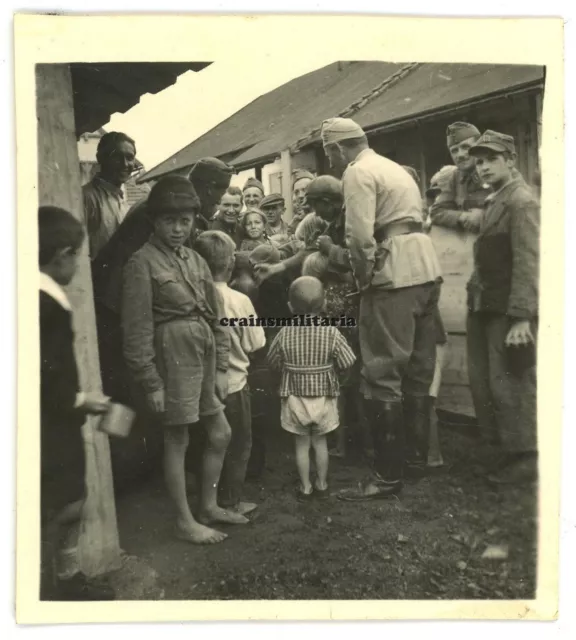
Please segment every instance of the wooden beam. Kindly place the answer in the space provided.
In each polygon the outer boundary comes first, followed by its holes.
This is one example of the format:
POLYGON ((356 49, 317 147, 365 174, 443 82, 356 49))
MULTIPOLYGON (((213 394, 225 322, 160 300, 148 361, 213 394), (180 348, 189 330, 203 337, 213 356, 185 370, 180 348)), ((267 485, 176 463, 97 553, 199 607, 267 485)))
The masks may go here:
POLYGON ((262 182, 262 167, 261 165, 257 165, 255 168, 255 175, 256 179, 262 182))
POLYGON ((286 208, 286 213, 284 218, 287 222, 291 221, 293 216, 292 197, 292 160, 290 150, 287 149, 281 152, 280 162, 281 164, 282 190, 282 194, 285 200, 286 208))
MULTIPOLYGON (((39 187, 39 204, 60 206, 72 212, 79 220, 84 221, 80 179, 80 169, 74 119, 72 86, 69 65, 39 65, 36 72, 37 97, 39 187)), ((118 568, 121 562, 108 437, 97 430, 97 419, 89 418, 83 427, 86 457, 86 474, 87 496, 79 543, 79 561, 81 570, 90 577, 118 568)), ((78 272, 67 291, 73 307, 76 338, 75 346, 82 388, 88 391, 101 390, 101 384, 90 265, 86 242, 79 260, 78 272)))

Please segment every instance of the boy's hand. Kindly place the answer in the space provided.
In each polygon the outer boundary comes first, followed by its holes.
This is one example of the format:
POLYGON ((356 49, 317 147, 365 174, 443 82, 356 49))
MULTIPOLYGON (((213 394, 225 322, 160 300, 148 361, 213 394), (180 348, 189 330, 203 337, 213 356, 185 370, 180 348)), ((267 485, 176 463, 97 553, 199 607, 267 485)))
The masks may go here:
POLYGON ((513 323, 507 335, 505 342, 505 346, 522 346, 535 342, 530 327, 530 320, 520 320, 513 323))
POLYGON ((148 405, 152 412, 157 413, 163 413, 165 410, 165 393, 164 389, 161 389, 147 394, 147 401, 148 405))
POLYGON ((228 371, 223 371, 217 370, 216 374, 215 391, 217 396, 220 401, 224 402, 228 394, 228 371))
POLYGON ((84 394, 84 401, 81 407, 86 413, 97 415, 106 413, 108 411, 110 404, 110 400, 111 399, 99 392, 89 392, 84 394))
POLYGON ((330 237, 325 235, 321 235, 317 240, 316 244, 319 252, 328 257, 330 251, 330 247, 334 244, 330 237))

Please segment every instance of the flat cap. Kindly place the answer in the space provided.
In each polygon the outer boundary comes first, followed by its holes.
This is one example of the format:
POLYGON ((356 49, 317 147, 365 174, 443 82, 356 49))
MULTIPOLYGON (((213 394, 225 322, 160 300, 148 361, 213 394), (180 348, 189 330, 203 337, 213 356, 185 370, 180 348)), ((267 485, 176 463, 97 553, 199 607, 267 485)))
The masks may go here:
POLYGON ((477 155, 477 154, 487 150, 498 153, 515 153, 515 142, 512 136, 491 130, 486 130, 475 144, 469 151, 469 155, 477 155))
POLYGON ((267 207, 274 206, 280 204, 285 205, 285 199, 281 194, 277 193, 273 193, 264 197, 259 204, 259 208, 262 209, 267 207))
POLYGON ((312 180, 316 177, 310 171, 303 169, 298 169, 293 172, 292 177, 292 185, 294 186, 299 180, 306 179, 312 180))
POLYGON ((456 122, 449 125, 446 132, 447 138, 447 146, 450 147, 470 138, 480 136, 480 131, 472 124, 464 122, 456 122))
POLYGON ((324 146, 342 141, 343 140, 360 138, 366 135, 363 130, 354 120, 347 118, 337 118, 326 119, 322 124, 321 133, 322 142, 324 146))

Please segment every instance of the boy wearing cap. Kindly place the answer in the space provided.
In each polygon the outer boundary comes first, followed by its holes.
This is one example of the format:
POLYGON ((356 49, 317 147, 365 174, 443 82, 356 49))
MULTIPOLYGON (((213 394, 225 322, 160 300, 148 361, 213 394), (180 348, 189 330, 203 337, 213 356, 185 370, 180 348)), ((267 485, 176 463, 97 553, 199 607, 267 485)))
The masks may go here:
POLYGON ((375 473, 364 482, 357 493, 349 496, 350 500, 368 500, 392 496, 401 490, 404 473, 419 475, 425 467, 430 423, 429 390, 433 379, 435 358, 435 316, 440 292, 441 272, 431 240, 424 232, 421 195, 415 181, 404 168, 370 149, 365 133, 352 119, 334 118, 322 123, 322 139, 325 151, 333 168, 343 172, 346 240, 352 269, 360 295, 359 333, 362 358, 361 390, 366 402, 367 415, 371 416, 375 456, 375 473), (404 450, 404 439, 408 440, 408 456, 404 450))
POLYGON ((285 211, 285 201, 283 195, 274 193, 264 197, 261 201, 259 208, 264 214, 268 222, 267 234, 271 239, 275 236, 288 236, 288 225, 283 219, 283 215, 285 211))
POLYGON ((474 247, 474 272, 468 284, 468 305, 467 338, 469 377, 475 408, 480 424, 486 424, 501 437, 505 455, 495 465, 497 472, 491 479, 498 482, 515 481, 535 476, 536 444, 536 385, 535 346, 538 316, 539 244, 540 211, 538 202, 530 189, 514 168, 516 156, 514 138, 488 129, 471 149, 481 179, 491 185, 492 193, 487 199, 480 233, 474 247))
POLYGON ((455 165, 455 169, 450 179, 443 184, 442 190, 431 207, 431 217, 433 224, 458 230, 478 231, 484 201, 490 192, 488 185, 484 184, 476 170, 474 158, 468 152, 480 136, 480 132, 473 124, 462 122, 456 122, 447 127, 447 146, 455 165))

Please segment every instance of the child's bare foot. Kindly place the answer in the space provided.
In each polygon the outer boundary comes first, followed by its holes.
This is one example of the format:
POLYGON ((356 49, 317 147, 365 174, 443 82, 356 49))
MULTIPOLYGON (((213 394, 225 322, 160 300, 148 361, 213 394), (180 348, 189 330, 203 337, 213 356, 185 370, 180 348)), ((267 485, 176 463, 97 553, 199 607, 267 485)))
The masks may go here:
POLYGON ((198 515, 198 521, 205 525, 209 525, 218 523, 221 524, 246 524, 250 522, 245 516, 237 512, 230 510, 226 510, 220 507, 209 510, 202 510, 198 515))
POLYGON ((193 525, 188 524, 184 526, 179 523, 176 525, 175 532, 177 539, 185 541, 194 544, 215 544, 224 541, 228 536, 224 533, 218 531, 205 526, 203 524, 197 523, 193 525))

